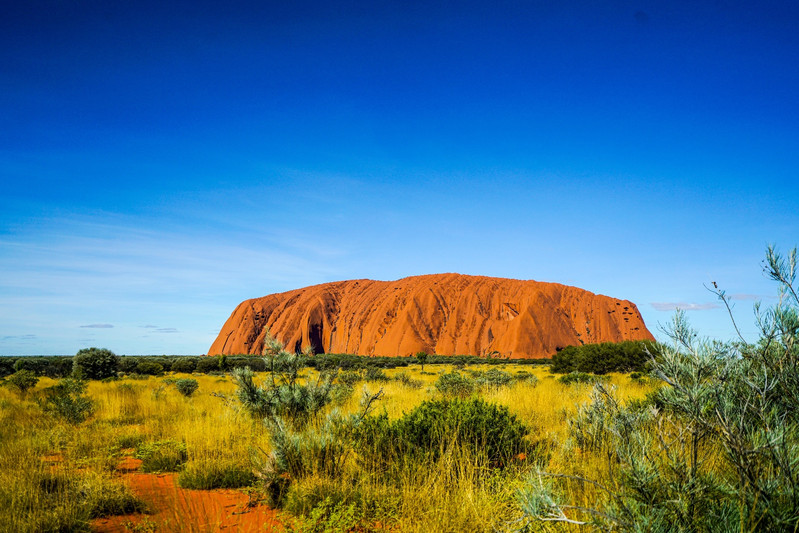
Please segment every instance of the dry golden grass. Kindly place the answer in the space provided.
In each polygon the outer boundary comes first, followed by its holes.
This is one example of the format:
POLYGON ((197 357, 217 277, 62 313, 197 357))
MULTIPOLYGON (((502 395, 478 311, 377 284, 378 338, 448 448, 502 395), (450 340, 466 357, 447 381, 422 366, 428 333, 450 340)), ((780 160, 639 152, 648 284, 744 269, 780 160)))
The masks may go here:
MULTIPOLYGON (((169 440, 185 442, 190 466, 217 461, 251 466, 251 458, 270 452, 269 436, 263 425, 241 409, 235 398, 235 386, 229 377, 194 375, 200 387, 192 397, 186 398, 162 378, 132 379, 90 383, 87 393, 96 406, 92 417, 77 427, 46 416, 35 402, 37 392, 54 383, 44 377, 24 401, 8 389, 0 386, 0 531, 35 531, 50 523, 82 524, 83 516, 72 502, 59 500, 41 490, 41 479, 52 471, 54 461, 66 476, 97 486, 114 482, 114 467, 121 456, 142 442, 169 440)), ((492 531, 509 529, 520 516, 513 503, 513 492, 535 466, 524 462, 505 473, 487 476, 467 457, 446 456, 436 463, 417 470, 390 487, 378 479, 369 479, 350 467, 345 482, 364 499, 375 498, 393 502, 384 514, 397 531, 492 531)), ((567 446, 567 417, 589 398, 590 385, 561 385, 546 367, 508 364, 496 367, 512 374, 522 370, 536 375, 538 384, 522 382, 482 393, 485 400, 504 405, 533 429, 534 438, 551 442, 552 451, 545 468, 561 472, 601 472, 605 468, 600 458, 580 455, 567 446)), ((363 386, 374 392, 382 388, 385 395, 377 410, 385 410, 391 419, 399 417, 427 399, 440 397, 433 384, 441 373, 453 370, 450 366, 426 365, 424 375, 418 366, 385 370, 390 379, 402 371, 424 384, 416 389, 396 381, 359 383, 352 397, 338 408, 345 412, 357 412, 363 386)), ((627 375, 609 376, 623 400, 642 397, 653 387, 632 382, 627 375)), ((587 487, 579 494, 570 494, 574 502, 587 501, 597 496, 587 487)), ((487 370, 495 366, 476 365, 467 370, 487 370)), ((305 379, 315 379, 316 372, 308 369, 305 379)))

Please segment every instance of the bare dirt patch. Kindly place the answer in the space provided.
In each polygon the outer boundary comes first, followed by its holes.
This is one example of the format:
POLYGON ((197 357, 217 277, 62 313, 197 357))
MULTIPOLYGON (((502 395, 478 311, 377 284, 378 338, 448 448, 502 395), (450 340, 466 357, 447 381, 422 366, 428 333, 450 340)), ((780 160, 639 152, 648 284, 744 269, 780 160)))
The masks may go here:
POLYGON ((92 530, 99 533, 159 532, 184 532, 201 533, 222 531, 241 532, 277 532, 284 531, 283 523, 290 519, 259 501, 255 495, 250 495, 243 491, 227 489, 205 490, 194 490, 179 488, 176 473, 152 474, 138 472, 139 461, 133 458, 124 458, 116 469, 129 485, 132 492, 146 503, 150 513, 97 519, 92 522, 92 530))

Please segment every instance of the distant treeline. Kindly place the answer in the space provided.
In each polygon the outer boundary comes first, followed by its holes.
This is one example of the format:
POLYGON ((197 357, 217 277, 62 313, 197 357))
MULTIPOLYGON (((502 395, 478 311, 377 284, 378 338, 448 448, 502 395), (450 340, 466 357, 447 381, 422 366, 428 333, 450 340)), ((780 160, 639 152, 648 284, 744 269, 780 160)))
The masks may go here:
MULTIPOLYGON (((164 372, 197 373, 225 372, 239 367, 248 367, 255 372, 267 370, 267 363, 262 357, 251 355, 227 356, 120 356, 118 371, 127 374, 158 375, 164 372)), ((0 377, 4 377, 20 370, 29 370, 40 376, 55 378, 68 377, 73 371, 73 356, 0 356, 0 377)), ((347 369, 355 369, 372 367, 387 368, 405 367, 420 363, 415 356, 407 357, 376 357, 345 354, 320 354, 306 358, 305 366, 320 369, 338 368, 347 369)), ((460 366, 479 364, 504 364, 509 363, 534 365, 551 363, 549 359, 519 359, 491 358, 472 356, 443 356, 429 355, 424 365, 454 364, 460 366)))
POLYGON ((555 373, 563 373, 580 372, 598 374, 604 374, 610 372, 643 372, 647 363, 658 351, 658 343, 650 341, 624 341, 617 343, 610 342, 595 344, 587 344, 579 346, 568 346, 552 356, 550 370, 555 373))

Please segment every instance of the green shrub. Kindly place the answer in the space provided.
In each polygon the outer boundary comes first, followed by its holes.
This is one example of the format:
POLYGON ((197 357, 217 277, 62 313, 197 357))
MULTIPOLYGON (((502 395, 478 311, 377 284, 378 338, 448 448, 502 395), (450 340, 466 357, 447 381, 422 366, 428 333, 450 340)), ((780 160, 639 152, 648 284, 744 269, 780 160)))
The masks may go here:
POLYGON ((423 385, 423 381, 411 378, 407 372, 404 371, 399 373, 394 377, 395 381, 399 382, 403 385, 410 388, 417 389, 421 388, 423 385))
POLYGON ((300 384, 298 370, 304 366, 297 356, 286 354, 280 356, 283 360, 274 362, 273 367, 281 367, 281 371, 276 370, 271 373, 270 379, 260 386, 256 386, 253 381, 253 372, 247 368, 238 368, 233 371, 233 378, 237 386, 237 395, 242 404, 253 416, 269 418, 274 421, 278 418, 284 418, 294 425, 302 425, 333 401, 333 394, 335 374, 320 372, 318 380, 300 384))
POLYGON ((358 383, 363 380, 362 375, 357 371, 343 371, 338 373, 338 379, 341 384, 351 387, 354 387, 358 383))
POLYGON ((461 446, 474 456, 482 458, 491 466, 506 466, 512 457, 529 449, 529 445, 525 439, 529 432, 528 428, 504 406, 493 404, 478 398, 470 399, 428 400, 396 420, 390 421, 386 413, 366 418, 354 429, 352 434, 356 447, 361 453, 368 468, 391 468, 393 463, 400 466, 420 465, 428 461, 434 461, 453 446, 461 446))
POLYGON ((195 371, 197 364, 193 358, 186 357, 177 358, 172 364, 171 369, 172 372, 181 373, 192 373, 195 371))
POLYGON ((520 370, 516 372, 514 378, 519 382, 526 383, 533 386, 537 385, 539 380, 534 374, 525 370, 520 370))
POLYGON ((28 370, 39 376, 44 376, 56 379, 69 376, 73 370, 73 364, 72 357, 56 356, 41 356, 39 357, 19 357, 14 363, 13 367, 15 371, 24 370, 28 370))
POLYGON ((178 483, 182 488, 206 490, 221 488, 238 488, 251 486, 256 480, 255 476, 250 468, 228 460, 211 459, 204 461, 194 461, 187 463, 178 478, 178 483))
POLYGON ((244 356, 240 357, 228 357, 226 362, 227 368, 231 369, 247 367, 254 372, 262 372, 267 370, 266 362, 263 357, 255 356, 244 356))
POLYGON ((582 372, 586 373, 603 374, 610 372, 618 372, 643 371, 647 363, 659 349, 656 343, 649 341, 624 341, 617 343, 610 342, 595 344, 587 344, 579 346, 569 346, 553 355, 550 370, 555 373, 582 372))
POLYGON ((16 390, 19 395, 23 398, 26 397, 27 393, 31 388, 35 387, 39 380, 39 379, 31 370, 20 370, 6 378, 6 383, 16 390))
POLYGON ((478 386, 490 388, 498 388, 510 385, 514 382, 513 376, 507 372, 496 368, 492 368, 476 377, 475 381, 478 386))
POLYGON ((64 378, 55 385, 44 389, 42 396, 38 400, 44 411, 73 424, 79 424, 85 420, 92 414, 94 409, 93 403, 85 394, 86 382, 72 378, 64 378))
POLYGON ((15 372, 15 368, 16 358, 10 357, 6 357, 0 356, 0 378, 5 377, 15 372))
POLYGON ((384 382, 391 380, 385 373, 382 369, 374 366, 371 366, 366 369, 364 376, 364 379, 369 382, 381 381, 384 382))
POLYGON ((455 371, 448 373, 442 374, 436 382, 435 386, 438 391, 446 396, 454 396, 464 398, 474 393, 476 388, 475 382, 467 377, 455 371))
POLYGON ((135 372, 141 375, 146 375, 159 376, 164 374, 164 367, 159 363, 145 361, 137 363, 135 372))
MULTIPOLYGON (((592 479, 569 473, 536 473, 518 495, 518 502, 524 514, 531 519, 589 524, 596 529, 626 531, 796 531, 799 526, 799 460, 799 342, 799 296, 794 285, 797 270, 796 249, 786 259, 769 247, 764 272, 779 284, 780 298, 775 306, 763 312, 755 306, 760 337, 756 342, 716 342, 703 339, 687 325, 684 312, 678 312, 668 333, 672 343, 662 346, 652 364, 650 376, 662 381, 662 386, 644 400, 623 404, 611 388, 596 385, 590 401, 570 422, 570 438, 583 452, 597 454, 611 469, 611 479, 592 479), (589 509, 579 495, 573 505, 569 500, 579 485, 601 488, 589 509)), ((722 290, 711 289, 729 310, 730 300, 722 290)))
POLYGON ((73 358, 73 371, 78 378, 87 379, 102 379, 116 375, 119 365, 119 357, 112 352, 106 349, 92 348, 80 350, 73 358))
POLYGON ((153 442, 142 443, 138 446, 135 453, 135 457, 142 460, 141 469, 144 472, 174 472, 180 470, 183 464, 187 461, 188 457, 187 451, 185 443, 171 440, 165 440, 153 442))
POLYGON ((198 360, 196 364, 195 371, 201 373, 207 374, 213 371, 220 371, 220 358, 215 356, 211 357, 203 357, 198 360))
POLYGON ((199 385, 197 379, 185 378, 183 379, 179 379, 175 382, 175 386, 182 395, 186 397, 191 397, 194 392, 198 389, 199 385))

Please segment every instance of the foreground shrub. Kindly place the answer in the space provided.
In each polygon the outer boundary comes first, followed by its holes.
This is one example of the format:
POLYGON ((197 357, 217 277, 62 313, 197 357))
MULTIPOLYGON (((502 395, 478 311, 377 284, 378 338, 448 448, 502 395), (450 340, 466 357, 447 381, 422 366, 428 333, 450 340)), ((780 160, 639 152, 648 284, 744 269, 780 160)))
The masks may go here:
POLYGON ((334 388, 335 372, 320 371, 317 380, 304 383, 300 381, 299 371, 304 367, 304 356, 279 352, 266 358, 271 371, 268 379, 260 385, 255 385, 253 380, 254 374, 249 368, 237 368, 232 373, 237 389, 237 395, 243 406, 254 416, 265 418, 276 423, 278 418, 297 426, 303 425, 334 400, 334 388))
POLYGON ((255 482, 256 478, 251 469, 234 461, 217 459, 207 459, 209 460, 193 461, 187 463, 179 475, 178 480, 179 485, 184 488, 206 490, 221 488, 238 488, 250 486, 255 482))
POLYGON ((72 358, 73 370, 77 378, 90 379, 102 379, 115 376, 119 366, 119 357, 109 350, 96 348, 92 347, 87 349, 82 349, 72 358))
POLYGON ((57 385, 46 388, 38 401, 45 412, 51 414, 72 424, 79 424, 85 420, 92 414, 94 409, 93 402, 85 394, 86 382, 72 378, 63 378, 57 385))
POLYGON ((391 421, 386 413, 366 418, 353 430, 353 438, 366 463, 372 468, 391 468, 393 463, 404 467, 436 460, 454 446, 460 446, 473 456, 484 459, 490 466, 503 466, 508 464, 513 456, 528 450, 528 443, 525 439, 529 432, 528 428, 506 407, 486 402, 481 399, 474 398, 466 400, 459 399, 426 401, 399 419, 391 421))
MULTIPOLYGON (((611 389, 598 384, 588 405, 581 408, 569 427, 573 442, 586 453, 599 454, 610 467, 610 479, 585 479, 582 475, 538 473, 517 496, 522 511, 532 519, 594 525, 598 529, 629 531, 797 531, 799 525, 799 397, 799 298, 794 283, 797 266, 795 249, 786 259, 769 247, 765 265, 766 273, 780 285, 780 303, 763 313, 755 306, 761 338, 754 345, 744 341, 725 343, 703 340, 688 326, 683 312, 678 312, 670 329, 671 345, 664 346, 652 364, 652 376, 662 381, 664 386, 645 401, 622 403, 611 389), (577 486, 587 484, 603 489, 590 509, 566 500, 577 486)), ((723 291, 714 291, 727 308, 730 302, 723 291)))
POLYGON ((194 392, 198 389, 199 385, 197 379, 186 378, 175 380, 175 387, 183 396, 187 397, 191 397, 194 392))
POLYGON ((6 383, 14 389, 15 389, 21 398, 26 397, 27 393, 31 388, 35 387, 39 380, 39 379, 31 370, 20 370, 6 378, 6 383))
POLYGON ((144 472, 175 472, 181 469, 182 465, 187 461, 188 457, 187 451, 185 443, 171 440, 165 440, 139 444, 135 453, 135 457, 142 460, 141 469, 144 472))

